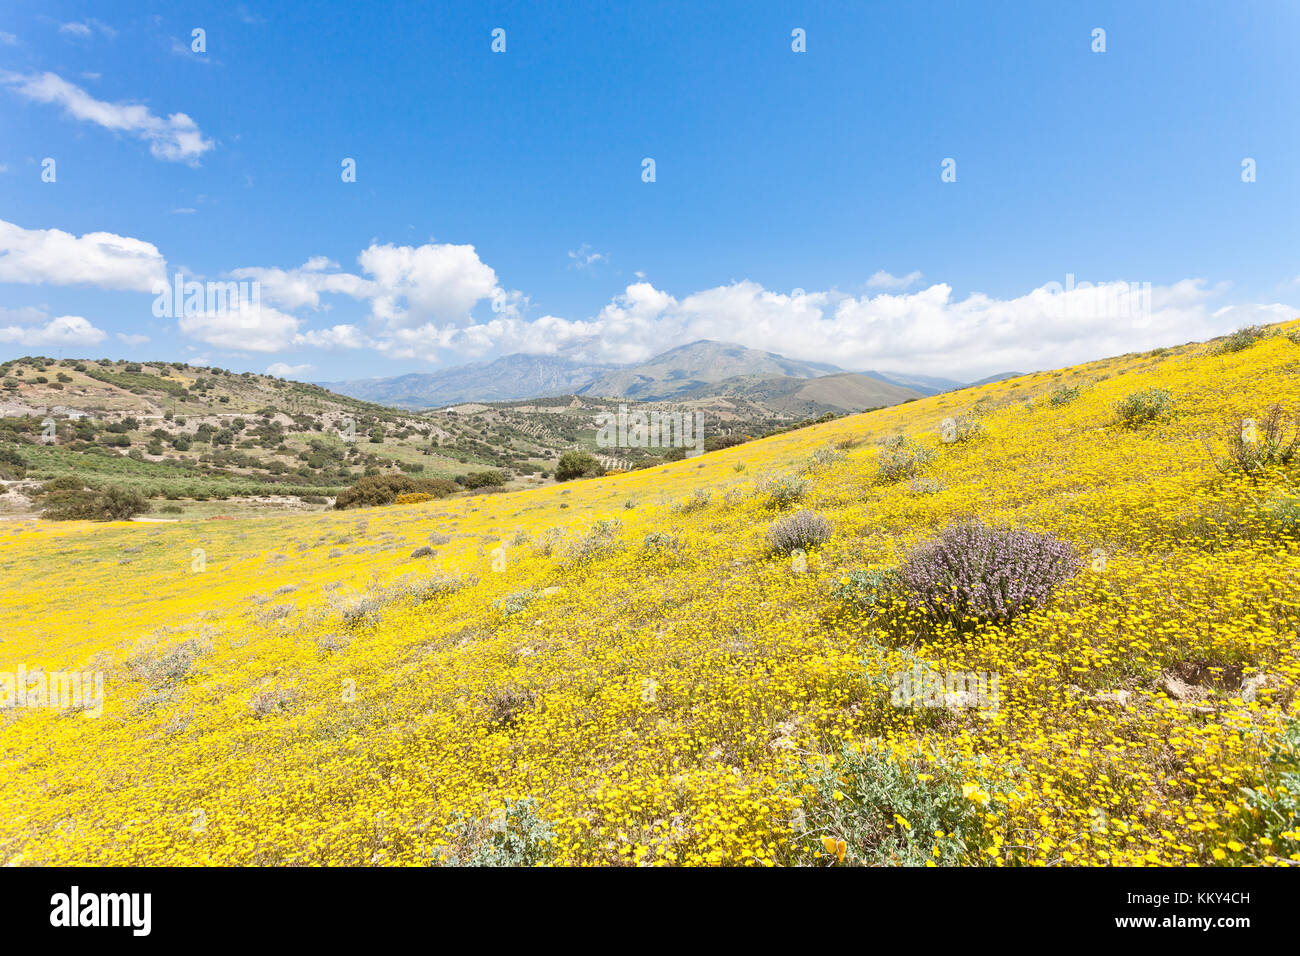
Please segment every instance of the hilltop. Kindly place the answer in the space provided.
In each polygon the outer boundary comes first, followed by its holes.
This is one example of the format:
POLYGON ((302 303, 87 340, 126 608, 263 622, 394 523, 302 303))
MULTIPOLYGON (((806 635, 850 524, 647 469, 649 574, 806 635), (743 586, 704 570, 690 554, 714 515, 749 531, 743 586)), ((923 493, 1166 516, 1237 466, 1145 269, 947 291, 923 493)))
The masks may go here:
POLYGON ((0 714, 0 862, 8 864, 417 864, 488 861, 629 865, 734 864, 1199 865, 1300 862, 1300 815, 1281 777, 1298 766, 1300 665, 1300 473, 1283 452, 1300 396, 1300 322, 1281 328, 1043 372, 844 417, 651 469, 512 492, 338 513, 168 525, 12 522, 0 529, 7 650, 30 667, 99 669, 105 676, 102 718, 40 710, 0 714), (908 559, 969 518, 1048 539, 1077 557, 1050 595, 1014 616, 944 622, 899 590, 908 559), (898 674, 996 676, 996 698, 951 691, 924 705, 897 700, 898 674), (1281 443, 1268 443, 1269 407, 1281 402, 1281 443), (797 551, 775 547, 796 525, 808 535, 797 551))

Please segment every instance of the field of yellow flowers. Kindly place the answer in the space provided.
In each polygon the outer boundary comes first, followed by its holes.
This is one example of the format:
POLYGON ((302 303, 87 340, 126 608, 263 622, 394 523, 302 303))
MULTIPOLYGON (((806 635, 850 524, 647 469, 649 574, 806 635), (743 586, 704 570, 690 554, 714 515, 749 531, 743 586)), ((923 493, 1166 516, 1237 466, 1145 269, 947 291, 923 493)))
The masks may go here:
POLYGON ((1300 344, 1280 333, 1233 353, 1196 344, 1034 375, 845 418, 650 470, 524 491, 325 514, 169 523, 10 523, 0 527, 0 669, 103 671, 103 714, 25 706, 0 711, 0 864, 426 865, 507 855, 511 861, 626 865, 923 863, 995 865, 1290 864, 1300 860, 1300 833, 1275 808, 1296 804, 1275 766, 1300 686, 1300 544, 1293 524, 1279 528, 1258 517, 1295 491, 1295 472, 1280 467, 1247 477, 1215 468, 1232 432, 1276 403, 1300 405, 1300 344), (953 519, 972 517, 1055 534, 1075 545, 1083 569, 1045 604, 1015 620, 960 633, 901 625, 846 597, 854 573, 890 568, 953 519), (886 678, 919 666, 998 675, 997 708, 895 706, 886 678), (795 556, 771 554, 764 534, 780 512, 771 487, 797 487, 798 505, 830 520, 830 540, 795 556), (932 453, 914 477, 881 481, 882 441, 901 432, 932 453), (1114 403, 1149 386, 1169 390, 1170 415, 1133 428, 1117 423, 1114 403), (944 420, 963 415, 982 425, 970 441, 944 442, 944 420))

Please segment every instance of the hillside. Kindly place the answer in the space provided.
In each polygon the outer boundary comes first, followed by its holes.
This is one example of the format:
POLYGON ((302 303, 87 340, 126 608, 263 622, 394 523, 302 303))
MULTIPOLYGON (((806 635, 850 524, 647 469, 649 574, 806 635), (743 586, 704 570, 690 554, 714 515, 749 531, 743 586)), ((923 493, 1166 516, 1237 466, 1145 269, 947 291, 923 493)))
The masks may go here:
POLYGON ((829 410, 840 413, 885 407, 921 397, 921 392, 887 383, 870 376, 852 373, 832 373, 813 378, 782 376, 738 376, 678 393, 681 399, 701 398, 711 395, 745 398, 779 414, 800 417, 816 416, 829 410))
MULTIPOLYGON (((10 443, 26 462, 26 476, 33 481, 73 473, 137 489, 150 498, 188 501, 271 496, 322 499, 367 473, 397 473, 446 478, 478 468, 503 468, 523 482, 552 467, 561 450, 575 444, 590 423, 542 414, 414 414, 336 394, 316 386, 268 376, 174 363, 136 363, 30 357, 0 364, 0 447, 10 443), (46 436, 45 419, 53 419, 54 433, 46 436)), ((0 511, 13 510, 19 496, 0 497, 0 511)))
POLYGON ((845 405, 827 391, 826 400, 787 400, 773 392, 771 403, 746 392, 682 397, 679 401, 653 403, 574 396, 531 397, 522 401, 467 403, 422 413, 396 409, 329 392, 323 388, 268 376, 172 363, 136 363, 29 357, 0 364, 0 446, 25 464, 20 473, 0 462, 0 515, 25 515, 39 509, 33 498, 43 481, 68 474, 137 491, 156 502, 155 511, 186 514, 322 508, 341 490, 366 475, 397 475, 451 479, 476 471, 500 470, 510 487, 534 486, 548 479, 563 451, 577 448, 599 454, 624 468, 658 463, 657 450, 600 448, 597 443, 598 417, 627 405, 647 412, 702 413, 707 437, 767 434, 824 414, 896 401, 889 391, 860 393, 861 405, 845 405))
POLYGON ((1243 472, 1215 467, 1249 418, 1263 422, 1270 404, 1300 405, 1300 323, 1232 351, 1193 343, 924 398, 642 471, 503 494, 349 512, 165 525, 15 522, 0 527, 0 565, 8 656, 31 668, 102 670, 103 716, 93 720, 51 710, 0 710, 0 864, 417 864, 477 858, 499 833, 512 833, 535 863, 632 865, 753 864, 1202 865, 1300 862, 1300 819, 1278 776, 1296 761, 1296 692, 1300 685, 1300 541, 1296 462, 1243 472), (1083 563, 1046 601, 1010 620, 942 626, 880 583, 953 520, 973 517, 1057 536, 1083 563), (890 682, 922 668, 999 678, 993 706, 940 697, 940 706, 897 706, 890 682), (774 554, 767 533, 799 508, 825 517, 830 536, 805 554, 774 554), (1123 421, 1115 407, 1137 393, 1157 411, 1123 421))

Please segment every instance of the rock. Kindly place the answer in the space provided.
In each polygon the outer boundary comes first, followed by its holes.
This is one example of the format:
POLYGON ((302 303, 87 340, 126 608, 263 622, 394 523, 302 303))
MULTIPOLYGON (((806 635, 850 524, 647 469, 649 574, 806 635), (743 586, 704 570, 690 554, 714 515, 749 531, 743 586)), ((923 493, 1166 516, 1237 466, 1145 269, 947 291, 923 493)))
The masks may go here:
POLYGON ((1117 691, 1099 693, 1090 698, 1091 701, 1098 704, 1126 708, 1130 705, 1132 694, 1126 690, 1119 690, 1117 691))
POLYGON ((1240 688, 1240 695, 1243 701, 1251 702, 1257 699, 1258 692, 1262 689, 1271 690, 1280 686, 1280 680, 1276 675, 1263 673, 1256 673, 1244 679, 1240 688))
POLYGON ((1162 675, 1159 684, 1171 698, 1181 701, 1197 700, 1207 695, 1205 689, 1185 682, 1173 675, 1167 673, 1162 675))

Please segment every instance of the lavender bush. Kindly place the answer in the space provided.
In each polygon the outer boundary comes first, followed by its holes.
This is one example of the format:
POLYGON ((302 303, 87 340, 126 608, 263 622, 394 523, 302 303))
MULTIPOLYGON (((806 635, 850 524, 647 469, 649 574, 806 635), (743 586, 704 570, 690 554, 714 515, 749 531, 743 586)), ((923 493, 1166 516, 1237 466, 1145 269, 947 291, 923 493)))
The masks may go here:
POLYGON ((1023 611, 1044 601, 1057 586, 1075 574, 1081 565, 1073 546, 1049 534, 1004 527, 991 527, 978 521, 949 524, 936 539, 914 549, 899 571, 898 580, 910 604, 937 619, 960 624, 978 619, 1005 623, 1023 611))
POLYGON ((803 510, 777 519, 769 528, 767 534, 767 542, 774 553, 788 554, 796 549, 805 548, 824 543, 831 537, 831 525, 826 518, 812 511, 803 510))

